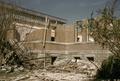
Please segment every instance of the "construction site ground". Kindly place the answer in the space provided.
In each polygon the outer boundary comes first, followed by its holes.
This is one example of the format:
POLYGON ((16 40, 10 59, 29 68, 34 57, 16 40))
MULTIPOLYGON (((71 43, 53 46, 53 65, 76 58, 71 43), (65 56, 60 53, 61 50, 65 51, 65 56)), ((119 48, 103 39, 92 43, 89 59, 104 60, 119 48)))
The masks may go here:
POLYGON ((81 74, 77 73, 79 74, 73 73, 65 73, 67 72, 60 73, 55 73, 47 71, 41 70, 32 70, 34 71, 29 71, 18 73, 16 73, 4 74, 0 76, 0 81, 89 81, 93 78, 88 78, 86 74, 81 74))
POLYGON ((96 68, 92 63, 85 61, 81 61, 75 62, 71 60, 65 60, 67 59, 60 61, 56 61, 54 64, 54 65, 47 66, 45 69, 31 70, 29 70, 25 69, 20 71, 18 70, 10 73, 4 72, 5 73, 0 73, 0 81, 91 81, 93 78, 96 72, 96 68))

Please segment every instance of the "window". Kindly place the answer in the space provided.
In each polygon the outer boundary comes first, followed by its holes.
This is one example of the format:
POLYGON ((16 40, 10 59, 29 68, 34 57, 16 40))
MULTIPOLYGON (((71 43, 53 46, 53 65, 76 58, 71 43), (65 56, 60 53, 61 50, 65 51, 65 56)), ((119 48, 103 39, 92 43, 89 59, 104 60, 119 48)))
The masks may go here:
POLYGON ((78 60, 83 60, 79 57, 74 57, 76 63, 78 60))
POLYGON ((77 38, 77 42, 82 42, 82 35, 78 35, 77 38))
POLYGON ((55 37, 51 37, 51 41, 55 41, 55 37))
POLYGON ((51 31, 51 41, 55 41, 55 30, 53 28, 51 31))
POLYGON ((77 42, 79 42, 80 38, 78 36, 77 38, 77 42))
POLYGON ((52 56, 51 57, 51 64, 53 65, 55 61, 57 58, 58 57, 52 56))
POLYGON ((87 57, 87 58, 89 61, 93 61, 94 63, 94 57, 87 57))

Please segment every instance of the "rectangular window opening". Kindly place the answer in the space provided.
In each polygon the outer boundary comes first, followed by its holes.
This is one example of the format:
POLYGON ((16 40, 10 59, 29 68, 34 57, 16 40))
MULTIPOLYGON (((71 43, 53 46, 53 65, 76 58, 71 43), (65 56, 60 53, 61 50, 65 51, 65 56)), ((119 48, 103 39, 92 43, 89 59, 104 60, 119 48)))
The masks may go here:
POLYGON ((87 57, 88 60, 94 62, 94 57, 87 57))
POLYGON ((58 57, 52 56, 51 59, 51 64, 53 65, 55 61, 57 58, 58 57))
POLYGON ((55 41, 55 37, 51 37, 51 41, 55 41))
POLYGON ((76 62, 80 60, 83 60, 79 57, 74 57, 75 61, 76 62))

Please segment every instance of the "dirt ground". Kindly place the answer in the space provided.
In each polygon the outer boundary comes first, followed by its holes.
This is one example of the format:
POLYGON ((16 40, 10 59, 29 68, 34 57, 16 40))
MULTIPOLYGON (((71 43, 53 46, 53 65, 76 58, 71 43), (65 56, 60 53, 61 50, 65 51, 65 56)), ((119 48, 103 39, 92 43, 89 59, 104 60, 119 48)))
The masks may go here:
POLYGON ((82 74, 70 73, 53 73, 46 71, 35 70, 30 72, 29 72, 26 74, 21 74, 18 76, 14 77, 9 81, 89 81, 90 77, 89 79, 88 76, 86 74, 82 74))
POLYGON ((44 69, 32 70, 27 70, 25 69, 21 71, 17 71, 10 73, 0 73, 0 81, 91 81, 91 80, 95 74, 96 72, 96 68, 92 63, 85 61, 80 61, 76 62, 72 60, 71 60, 66 59, 61 61, 57 61, 53 64, 55 65, 48 66, 44 69))

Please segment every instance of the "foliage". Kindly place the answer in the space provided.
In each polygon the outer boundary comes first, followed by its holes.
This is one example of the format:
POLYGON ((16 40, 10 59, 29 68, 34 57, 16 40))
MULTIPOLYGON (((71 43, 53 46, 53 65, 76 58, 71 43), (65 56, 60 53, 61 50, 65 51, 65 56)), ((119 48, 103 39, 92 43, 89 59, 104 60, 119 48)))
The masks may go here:
POLYGON ((102 10, 100 17, 97 18, 91 21, 93 22, 90 24, 92 27, 92 32, 91 34, 97 43, 98 43, 103 47, 108 48, 114 55, 119 56, 120 56, 120 19, 116 18, 118 17, 113 17, 113 13, 110 8, 106 7, 102 10))
POLYGON ((114 56, 110 56, 108 59, 104 60, 101 66, 101 67, 97 72, 96 79, 105 79, 103 80, 112 79, 120 79, 120 68, 119 70, 120 64, 120 59, 117 57, 113 55, 114 56))
POLYGON ((114 79, 119 79, 120 77, 120 69, 119 71, 120 63, 120 19, 116 17, 115 17, 113 8, 114 10, 115 8, 114 9, 115 5, 115 4, 117 0, 113 0, 113 5, 111 7, 107 7, 107 6, 101 11, 101 15, 95 19, 91 19, 90 25, 91 27, 91 33, 90 33, 96 42, 100 44, 103 47, 109 50, 113 55, 111 56, 106 60, 104 60, 102 64, 100 69, 98 71, 96 77, 98 79, 110 79, 112 81, 114 79))
POLYGON ((29 59, 28 55, 30 54, 28 53, 26 48, 22 47, 22 45, 15 39, 9 39, 9 37, 8 37, 10 32, 8 31, 14 31, 10 33, 13 33, 13 35, 16 30, 17 32, 15 25, 14 26, 15 20, 15 14, 14 10, 15 8, 11 6, 11 8, 10 9, 6 8, 3 4, 1 7, 0 5, 0 11, 1 9, 0 16, 0 62, 1 62, 0 64, 4 65, 8 65, 10 66, 15 65, 27 67, 26 64, 26 62, 29 66, 29 62, 25 61, 29 59))

